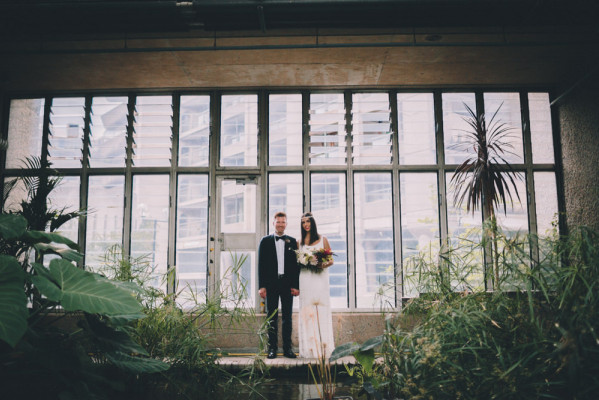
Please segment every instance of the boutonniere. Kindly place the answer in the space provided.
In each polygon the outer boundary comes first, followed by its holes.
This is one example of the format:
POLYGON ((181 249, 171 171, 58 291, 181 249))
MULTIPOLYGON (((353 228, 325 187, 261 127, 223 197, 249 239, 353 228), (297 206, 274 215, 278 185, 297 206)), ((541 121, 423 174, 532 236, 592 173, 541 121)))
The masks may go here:
POLYGON ((287 238, 285 238, 285 243, 288 244, 290 243, 290 240, 287 238))

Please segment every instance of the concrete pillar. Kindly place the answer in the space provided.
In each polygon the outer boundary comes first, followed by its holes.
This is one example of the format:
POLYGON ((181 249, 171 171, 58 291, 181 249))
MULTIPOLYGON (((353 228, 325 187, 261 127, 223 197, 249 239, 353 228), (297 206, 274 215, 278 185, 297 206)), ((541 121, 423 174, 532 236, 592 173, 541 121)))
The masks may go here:
POLYGON ((579 84, 575 89, 565 96, 558 106, 558 112, 561 135, 564 189, 566 220, 567 225, 570 230, 574 227, 584 225, 599 229, 599 71, 595 70, 593 75, 579 84))

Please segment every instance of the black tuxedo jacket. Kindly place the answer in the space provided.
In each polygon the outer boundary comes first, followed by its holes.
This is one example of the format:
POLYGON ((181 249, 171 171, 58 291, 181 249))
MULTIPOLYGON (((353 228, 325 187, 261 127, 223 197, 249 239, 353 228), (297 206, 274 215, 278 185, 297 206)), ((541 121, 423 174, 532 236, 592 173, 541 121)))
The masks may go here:
MULTIPOLYGON (((260 242, 258 250, 258 272, 259 276, 258 283, 259 288, 266 288, 267 290, 277 283, 278 275, 278 265, 275 244, 275 236, 272 234, 263 237, 260 242)), ((299 268, 297 263, 297 259, 295 251, 298 247, 295 239, 289 236, 285 235, 284 271, 286 279, 290 288, 299 289, 299 268)))

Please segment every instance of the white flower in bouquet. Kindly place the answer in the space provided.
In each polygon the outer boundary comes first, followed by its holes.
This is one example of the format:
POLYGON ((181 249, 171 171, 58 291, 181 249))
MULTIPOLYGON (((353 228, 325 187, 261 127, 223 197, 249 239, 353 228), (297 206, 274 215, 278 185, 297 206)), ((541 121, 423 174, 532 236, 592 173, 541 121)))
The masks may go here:
POLYGON ((312 253, 314 252, 301 248, 300 249, 295 251, 297 256, 297 262, 303 267, 317 266, 318 261, 317 257, 312 253))

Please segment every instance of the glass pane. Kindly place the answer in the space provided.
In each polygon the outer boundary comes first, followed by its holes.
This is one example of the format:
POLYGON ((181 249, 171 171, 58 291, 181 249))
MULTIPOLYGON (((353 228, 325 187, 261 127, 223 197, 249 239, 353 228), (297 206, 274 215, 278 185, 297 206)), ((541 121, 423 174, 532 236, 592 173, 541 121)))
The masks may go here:
POLYGON ((104 258, 110 248, 116 245, 122 245, 123 224, 124 212, 124 194, 125 180, 124 176, 90 176, 89 181, 88 212, 87 219, 86 242, 86 249, 85 254, 87 267, 95 271, 99 270, 102 266, 104 258))
POLYGON ((221 110, 221 118, 220 165, 225 166, 257 166, 257 140, 258 136, 257 109, 257 95, 224 95, 221 99, 222 103, 221 110))
POLYGON ((341 93, 333 94, 311 94, 310 99, 310 129, 309 134, 310 138, 309 151, 310 164, 315 165, 342 165, 346 164, 346 129, 344 95, 341 93))
POLYGON ((403 296, 413 297, 419 294, 418 280, 421 271, 416 268, 416 264, 410 258, 418 256, 421 251, 428 258, 435 259, 440 247, 437 175, 433 173, 401 173, 400 178, 402 255, 404 266, 404 281, 403 296))
POLYGON ((133 138, 133 165, 141 167, 144 166, 169 166, 171 157, 172 118, 173 118, 172 101, 172 96, 141 96, 136 99, 133 138))
POLYGON ((223 180, 221 184, 222 207, 221 208, 221 232, 226 233, 251 233, 255 232, 256 226, 256 184, 237 184, 235 180, 223 180))
POLYGON ((558 222, 558 211, 557 192, 555 174, 552 172, 534 172, 534 181, 536 205, 537 231, 540 236, 546 236, 550 235, 554 228, 553 224, 558 222))
POLYGON ((507 198, 507 213, 504 213, 504 207, 503 203, 500 203, 495 211, 496 213, 498 225, 502 228, 504 233, 508 238, 516 235, 517 234, 528 234, 528 222, 527 199, 526 185, 524 177, 524 173, 520 173, 523 179, 519 180, 515 179, 516 183, 516 191, 511 185, 509 188, 512 195, 513 203, 508 195, 507 198))
POLYGON ((303 206, 303 181, 301 173, 290 173, 286 174, 269 174, 269 217, 268 221, 269 233, 274 233, 274 228, 272 222, 276 211, 283 211, 287 213, 287 226, 286 233, 299 241, 301 237, 300 224, 303 206))
POLYGON ((209 156, 210 116, 210 96, 181 96, 180 105, 179 144, 179 166, 208 166, 209 156))
POLYGON ((284 95, 269 95, 269 165, 302 165, 302 96, 299 94, 286 94, 284 95))
MULTIPOLYGON (((205 301, 207 279, 206 276, 208 251, 207 253, 208 211, 208 175, 180 175, 178 179, 177 224, 176 260, 178 291, 184 290, 186 294, 192 291, 198 301, 205 301)), ((183 296, 183 304, 191 306, 195 305, 187 296, 183 296)))
POLYGON ((354 163, 362 165, 369 164, 377 164, 387 165, 391 163, 392 144, 391 123, 389 96, 387 93, 359 93, 352 96, 353 101, 352 108, 352 157, 354 163))
POLYGON ((554 172, 534 172, 534 181, 536 204, 537 232, 540 239, 538 242, 539 250, 539 258, 541 265, 548 260, 554 259, 556 256, 550 241, 557 239, 558 207, 556 181, 554 172), (547 238, 550 240, 543 240, 547 238))
POLYGON ((20 99, 11 101, 10 106, 8 133, 8 148, 6 154, 6 168, 19 168, 23 167, 23 160, 28 157, 41 157, 42 143, 43 123, 45 99, 20 99))
POLYGON ((85 109, 85 98, 55 98, 53 100, 50 115, 49 141, 48 152, 48 158, 54 168, 79 168, 81 167, 85 109))
POLYGON ((552 127, 551 113, 548 93, 528 93, 529 107, 529 114, 531 134, 532 150, 532 160, 536 163, 554 163, 554 156, 552 127))
POLYGON ((397 98, 398 120, 398 131, 399 163, 403 165, 416 164, 434 164, 436 160, 435 123, 433 93, 398 93, 397 98))
POLYGON ((135 175, 133 179, 132 214, 131 241, 131 256, 135 258, 144 257, 154 269, 151 274, 152 279, 148 284, 166 290, 165 278, 167 270, 169 195, 169 175, 135 175))
POLYGON ((346 195, 345 174, 332 173, 328 174, 311 174, 311 208, 320 234, 326 236, 334 253, 334 265, 329 268, 331 304, 333 308, 348 308, 347 279, 347 260, 346 195))
MULTIPOLYGON (((48 211, 53 210, 59 214, 59 210, 65 210, 61 213, 64 214, 75 211, 79 209, 80 187, 80 177, 68 176, 70 177, 63 177, 60 183, 49 195, 47 201, 48 211)), ((78 242, 78 234, 79 218, 73 218, 56 229, 55 232, 58 233, 76 243, 78 242)), ((47 267, 52 259, 61 258, 57 255, 49 254, 51 255, 45 255, 43 261, 47 267)), ((58 245, 58 247, 67 248, 67 245, 58 245)), ((46 226, 46 231, 49 231, 50 226, 46 226)))
POLYGON ((493 132, 493 125, 491 121, 492 116, 497 112, 497 114, 493 120, 494 124, 505 124, 505 127, 510 129, 507 135, 503 136, 501 142, 506 142, 508 146, 501 146, 508 151, 501 155, 508 163, 523 163, 523 153, 522 123, 521 111, 519 93, 485 93, 484 97, 487 128, 489 132, 493 132))
MULTIPOLYGON (((80 177, 66 176, 62 178, 60 184, 48 195, 48 209, 58 210, 62 210, 66 213, 79 210, 80 186, 80 177)), ((57 232, 75 242, 78 242, 78 226, 79 220, 78 219, 72 219, 59 227, 56 231, 57 232)))
POLYGON ((355 251, 357 308, 395 308, 395 280, 394 257, 393 224, 393 209, 391 177, 391 173, 356 173, 354 177, 355 225, 355 251))
POLYGON ((454 201, 456 190, 461 194, 464 188, 459 188, 451 180, 454 174, 449 172, 446 176, 447 188, 447 204, 448 232, 450 247, 448 256, 450 261, 449 265, 451 278, 451 284, 455 291, 474 290, 484 290, 483 252, 480 243, 482 236, 482 217, 480 204, 475 212, 467 210, 466 199, 458 206, 454 201))
POLYGON ((221 305, 228 308, 254 308, 254 295, 257 291, 255 279, 251 279, 257 275, 256 266, 255 251, 247 250, 234 250, 220 253, 221 277, 219 285, 221 299, 221 305))
POLYGON ((3 212, 17 212, 22 211, 21 202, 27 199, 28 194, 26 189, 23 183, 15 177, 4 177, 4 192, 5 197, 7 188, 10 188, 10 192, 8 194, 3 205, 3 212))
POLYGON ((467 118, 469 115, 465 106, 466 105, 476 112, 475 97, 474 93, 442 93, 443 120, 445 160, 446 164, 460 164, 468 157, 468 153, 464 152, 461 145, 465 140, 466 136, 463 131, 469 131, 469 127, 464 118, 467 118))
POLYGON ((90 148, 89 150, 91 167, 124 167, 126 159, 128 112, 128 97, 94 97, 92 101, 90 133, 90 148))
POLYGON ((529 242, 526 236, 528 233, 528 217, 526 183, 524 179, 516 182, 517 190, 510 188, 512 194, 513 204, 507 197, 507 213, 504 213, 503 203, 499 205, 496 210, 497 222, 502 232, 508 239, 512 239, 508 247, 504 242, 499 242, 499 263, 500 267, 498 272, 502 290, 514 290, 516 286, 523 290, 527 284, 527 278, 524 274, 528 268, 528 260, 522 256, 519 252, 513 250, 518 246, 513 246, 517 242, 527 255, 530 251, 529 242), (519 200, 516 193, 520 196, 519 200))

